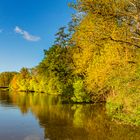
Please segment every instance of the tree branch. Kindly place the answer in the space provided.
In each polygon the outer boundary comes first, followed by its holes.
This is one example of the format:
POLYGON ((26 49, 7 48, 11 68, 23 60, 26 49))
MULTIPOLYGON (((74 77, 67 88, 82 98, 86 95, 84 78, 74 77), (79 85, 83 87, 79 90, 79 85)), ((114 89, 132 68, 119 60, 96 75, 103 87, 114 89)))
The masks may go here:
POLYGON ((122 40, 117 40, 111 37, 110 38, 111 40, 117 42, 123 43, 134 46, 138 48, 140 48, 140 45, 135 44, 131 42, 122 40))

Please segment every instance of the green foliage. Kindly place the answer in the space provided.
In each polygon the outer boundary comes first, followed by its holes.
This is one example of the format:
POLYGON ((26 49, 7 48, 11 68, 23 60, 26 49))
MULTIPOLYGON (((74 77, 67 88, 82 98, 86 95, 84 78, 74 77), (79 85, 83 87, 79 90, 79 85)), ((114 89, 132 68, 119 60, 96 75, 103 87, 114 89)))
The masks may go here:
POLYGON ((90 102, 90 98, 88 94, 85 92, 84 88, 84 84, 82 79, 76 79, 74 82, 73 86, 74 90, 74 94, 72 98, 71 97, 72 101, 77 102, 90 102))
POLYGON ((59 28, 59 31, 55 34, 56 38, 55 42, 57 45, 61 45, 62 47, 66 47, 68 43, 68 36, 70 36, 66 33, 65 32, 65 28, 67 27, 63 27, 59 28))
POLYGON ((140 125, 140 113, 139 115, 140 107, 140 86, 139 84, 140 80, 140 76, 138 71, 139 67, 137 64, 137 67, 134 69, 132 69, 132 65, 130 68, 128 64, 126 67, 127 68, 120 68, 121 71, 118 71, 116 77, 115 75, 114 79, 110 79, 111 81, 110 85, 112 85, 112 90, 110 93, 110 94, 107 99, 107 103, 106 105, 108 114, 113 118, 119 120, 123 123, 125 123, 135 125, 140 125))
POLYGON ((122 93, 112 97, 111 95, 107 101, 107 102, 106 106, 108 115, 114 119, 126 124, 136 125, 140 125, 140 103, 139 105, 140 98, 139 94, 136 94, 135 92, 132 94, 128 94, 130 93, 122 95, 122 93))

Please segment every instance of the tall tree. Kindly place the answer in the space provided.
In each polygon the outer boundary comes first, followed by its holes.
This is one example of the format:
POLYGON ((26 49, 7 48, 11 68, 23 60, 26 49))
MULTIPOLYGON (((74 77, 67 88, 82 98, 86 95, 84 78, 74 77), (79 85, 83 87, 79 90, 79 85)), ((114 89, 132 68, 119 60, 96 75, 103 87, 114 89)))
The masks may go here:
POLYGON ((59 28, 58 32, 54 35, 56 36, 55 43, 57 45, 59 45, 63 47, 66 47, 68 43, 68 40, 69 34, 65 32, 66 27, 62 27, 60 28, 59 28))

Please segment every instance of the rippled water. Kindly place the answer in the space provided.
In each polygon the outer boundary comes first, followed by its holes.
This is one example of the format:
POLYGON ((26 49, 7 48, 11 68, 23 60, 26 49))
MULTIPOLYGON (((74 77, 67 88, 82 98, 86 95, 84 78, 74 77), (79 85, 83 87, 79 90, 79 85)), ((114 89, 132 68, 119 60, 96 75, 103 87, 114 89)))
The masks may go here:
POLYGON ((77 105, 61 104, 61 100, 60 97, 42 94, 13 93, 5 92, 0 91, 0 140, 140 140, 140 128, 116 124, 117 123, 113 122, 107 117, 104 105, 95 105, 91 104, 77 105))

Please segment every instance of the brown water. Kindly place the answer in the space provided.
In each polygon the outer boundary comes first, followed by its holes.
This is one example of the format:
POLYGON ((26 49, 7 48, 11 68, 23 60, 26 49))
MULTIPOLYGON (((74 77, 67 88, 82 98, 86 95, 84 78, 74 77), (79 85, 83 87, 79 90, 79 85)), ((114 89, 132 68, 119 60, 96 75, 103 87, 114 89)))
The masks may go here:
POLYGON ((1 90, 0 95, 0 140, 140 140, 140 128, 136 127, 126 126, 117 124, 113 122, 107 117, 104 105, 95 105, 91 104, 77 105, 61 104, 61 100, 59 97, 42 94, 13 93, 3 92, 1 90))

